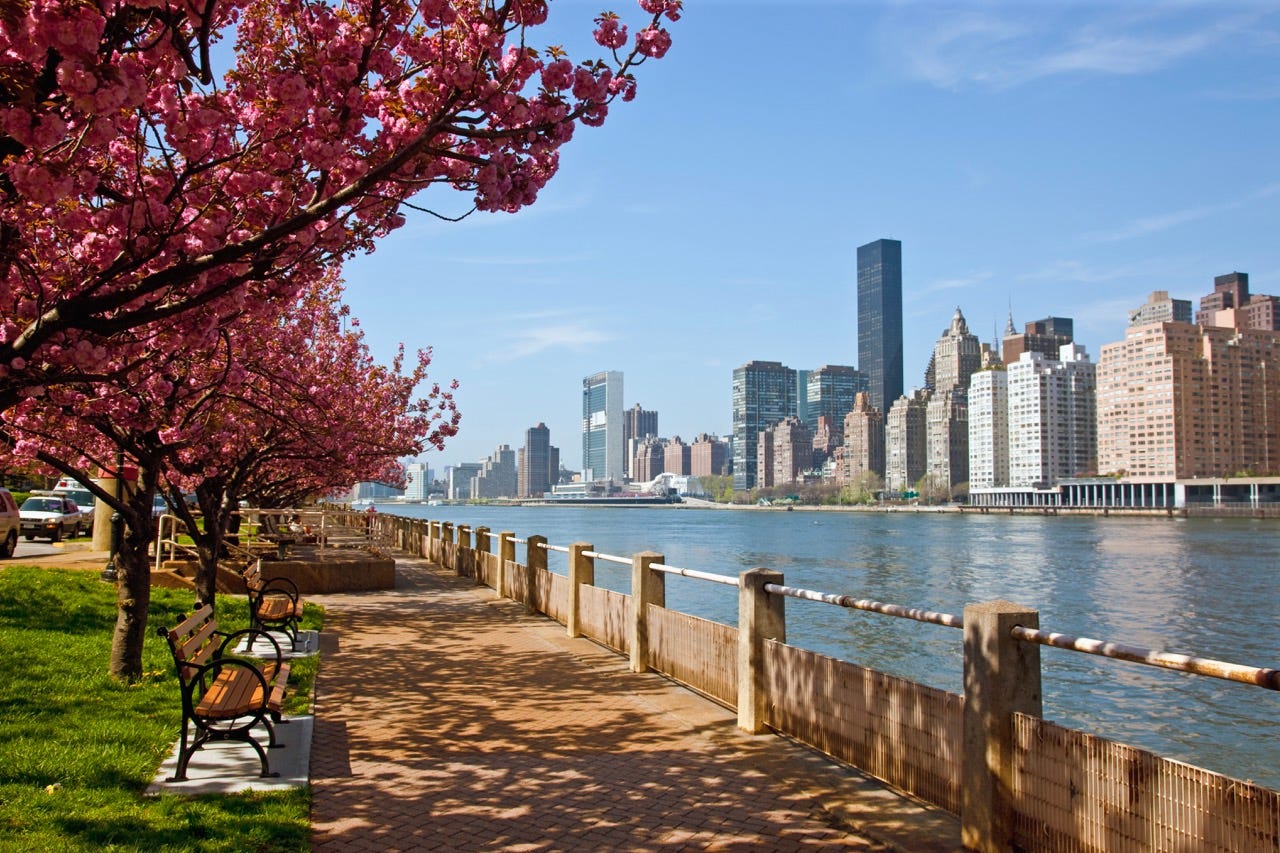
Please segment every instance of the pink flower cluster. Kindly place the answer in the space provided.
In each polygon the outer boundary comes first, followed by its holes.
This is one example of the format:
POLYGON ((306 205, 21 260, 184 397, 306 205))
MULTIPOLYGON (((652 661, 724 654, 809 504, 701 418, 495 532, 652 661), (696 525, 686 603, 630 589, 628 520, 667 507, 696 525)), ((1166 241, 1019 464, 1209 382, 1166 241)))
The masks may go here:
MULTIPOLYGON (((246 314, 277 320, 295 310, 299 293, 406 221, 403 204, 426 187, 448 184, 465 194, 464 208, 512 212, 532 203, 559 168, 560 149, 581 125, 603 124, 614 99, 636 97, 635 66, 666 54, 671 40, 657 19, 678 20, 680 2, 640 0, 650 20, 629 39, 627 26, 612 12, 596 17, 595 38, 611 55, 576 63, 556 49, 540 53, 528 45, 549 12, 547 0, 346 0, 342 3, 269 0, 25 0, 0 13, 0 226, 9 254, 0 270, 0 304, 8 306, 0 342, 0 410, 84 377, 124 382, 144 365, 159 365, 214 344, 246 314), (230 57, 226 74, 205 65, 208 55, 230 57), (210 54, 218 39, 234 40, 230 50, 210 54)), ((83 393, 88 410, 116 397, 83 393)))

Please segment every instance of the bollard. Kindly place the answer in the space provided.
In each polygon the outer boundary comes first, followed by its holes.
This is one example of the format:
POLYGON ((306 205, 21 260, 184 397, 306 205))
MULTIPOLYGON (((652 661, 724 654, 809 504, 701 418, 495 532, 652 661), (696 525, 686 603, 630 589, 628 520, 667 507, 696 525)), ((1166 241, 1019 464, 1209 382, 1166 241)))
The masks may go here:
POLYGON ((474 584, 478 586, 484 584, 484 571, 488 565, 491 547, 490 540, 490 532, 488 527, 480 526, 475 529, 476 543, 476 556, 474 564, 474 584))
POLYGON ((738 686, 738 727, 751 734, 765 733, 768 707, 768 693, 765 675, 765 640, 786 641, 785 616, 785 596, 771 595, 764 590, 766 584, 783 584, 783 574, 758 567, 741 573, 739 587, 738 686))
POLYGON ((532 614, 539 612, 536 591, 539 572, 547 572, 547 550, 542 546, 546 544, 546 537, 538 535, 528 537, 525 570, 525 598, 526 612, 532 614))
POLYGON ((648 605, 665 606, 665 575, 648 568, 651 564, 664 562, 664 555, 652 552, 642 552, 632 556, 632 589, 629 606, 630 651, 630 669, 634 672, 644 672, 648 670, 649 644, 647 613, 648 605))
POLYGON ((1039 628, 1038 612, 1006 601, 993 601, 964 608, 964 693, 962 767, 961 840, 966 850, 994 853, 1012 850, 1014 809, 1012 799, 1014 760, 1012 713, 1017 712, 1041 717, 1042 705, 1039 645, 1017 641, 1010 634, 1012 627, 1039 628))
POLYGON ((582 637, 580 606, 581 596, 579 588, 583 585, 594 585, 594 558, 586 556, 584 552, 594 551, 592 544, 579 542, 570 545, 568 563, 568 597, 566 621, 566 632, 569 637, 582 637))
POLYGON ((507 564, 514 563, 515 553, 514 533, 509 531, 499 533, 499 563, 495 586, 496 595, 500 598, 506 597, 506 578, 507 564))

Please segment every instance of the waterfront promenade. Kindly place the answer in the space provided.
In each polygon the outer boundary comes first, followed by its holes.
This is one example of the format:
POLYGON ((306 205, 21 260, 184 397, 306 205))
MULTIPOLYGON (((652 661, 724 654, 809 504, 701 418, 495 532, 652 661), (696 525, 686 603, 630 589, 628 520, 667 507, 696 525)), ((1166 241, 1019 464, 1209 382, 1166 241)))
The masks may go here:
POLYGON ((406 850, 791 850, 828 849, 938 851, 960 849, 958 820, 889 791, 875 781, 773 735, 750 736, 736 728, 734 714, 652 673, 631 673, 626 659, 585 639, 569 639, 562 627, 426 561, 398 556, 395 591, 309 597, 327 608, 311 761, 313 845, 315 851, 406 850))

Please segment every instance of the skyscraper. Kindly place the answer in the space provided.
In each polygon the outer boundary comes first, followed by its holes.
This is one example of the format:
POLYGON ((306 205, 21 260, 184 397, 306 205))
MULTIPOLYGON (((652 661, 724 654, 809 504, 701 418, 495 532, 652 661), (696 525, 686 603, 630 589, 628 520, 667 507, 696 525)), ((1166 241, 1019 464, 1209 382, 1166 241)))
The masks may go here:
POLYGON ((795 370, 776 362, 752 361, 733 371, 732 397, 734 438, 733 445, 734 463, 733 488, 738 491, 754 488, 757 481, 757 454, 759 433, 787 417, 796 414, 797 379, 795 370))
POLYGON ((949 327, 945 329, 935 345, 933 363, 934 375, 933 390, 940 394, 956 389, 968 389, 971 375, 981 367, 981 349, 977 337, 969 332, 962 310, 957 307, 949 327))
POLYGON ((583 481, 602 480, 623 480, 626 472, 623 426, 623 374, 617 371, 606 371, 586 377, 583 381, 583 418, 582 422, 583 448, 583 481))
MULTIPOLYGON (((811 434, 817 434, 819 417, 826 416, 838 433, 842 433, 844 417, 853 409, 857 393, 868 391, 868 381, 866 375, 852 367, 839 365, 825 365, 808 372, 805 393, 807 400, 807 414, 801 415, 811 434)), ((841 440, 836 435, 836 444, 841 440)))
POLYGON ((901 255, 901 241, 881 239, 857 248, 858 304, 858 368, 869 377, 870 404, 884 413, 903 393, 902 280, 901 255))
POLYGON ((557 449, 549 444, 549 430, 544 423, 540 423, 526 431, 524 446, 518 451, 518 482, 517 489, 519 497, 542 497, 558 479, 559 454, 557 449))

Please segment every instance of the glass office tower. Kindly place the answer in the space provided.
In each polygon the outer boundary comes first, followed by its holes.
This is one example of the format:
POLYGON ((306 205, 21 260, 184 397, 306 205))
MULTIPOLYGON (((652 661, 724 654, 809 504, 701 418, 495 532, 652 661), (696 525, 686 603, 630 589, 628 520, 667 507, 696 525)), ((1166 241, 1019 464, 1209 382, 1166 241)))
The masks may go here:
POLYGON ((870 399, 873 406, 885 413, 903 393, 902 280, 901 241, 881 239, 857 248, 858 306, 858 367, 869 379, 870 399))
POLYGON ((605 371, 583 379, 583 480, 587 482, 605 480, 620 482, 625 478, 623 412, 623 373, 616 371, 605 371))
POLYGON ((796 371, 777 362, 753 361, 734 370, 732 390, 733 420, 733 454, 734 458, 733 489, 739 491, 754 488, 758 480, 757 459, 759 433, 787 417, 796 415, 797 399, 797 384, 796 371))

